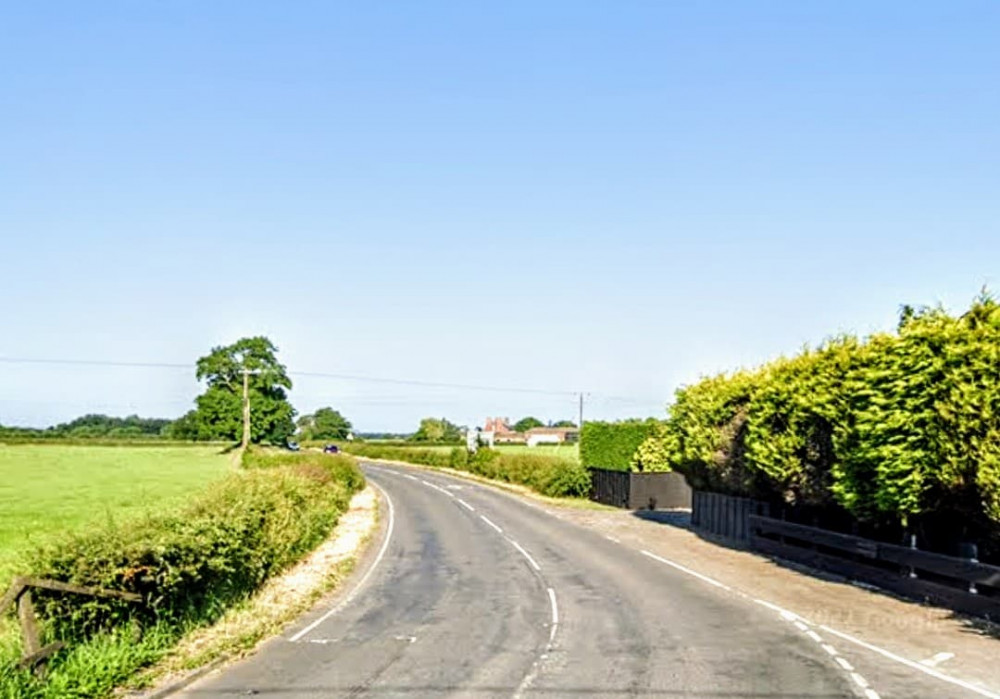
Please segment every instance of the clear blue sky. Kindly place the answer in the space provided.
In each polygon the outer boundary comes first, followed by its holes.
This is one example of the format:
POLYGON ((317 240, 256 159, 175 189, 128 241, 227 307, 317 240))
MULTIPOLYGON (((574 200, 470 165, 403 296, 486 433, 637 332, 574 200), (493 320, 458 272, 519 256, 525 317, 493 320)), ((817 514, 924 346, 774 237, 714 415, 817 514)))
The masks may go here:
MULTIPOLYGON (((0 8, 0 292, 4 301, 0 356, 191 362, 213 345, 264 332, 280 346, 282 361, 295 370, 588 392, 590 417, 659 414, 675 388, 704 374, 757 363, 842 331, 865 333, 893 327, 900 303, 941 304, 960 311, 984 284, 1000 288, 1000 2, 717 2, 172 2, 10 2, 0 8)), ((0 423, 46 424, 88 411, 173 416, 186 411, 198 389, 192 371, 0 365, 0 423)), ((469 424, 492 414, 574 417, 573 398, 447 390, 302 378, 291 395, 299 410, 337 406, 362 429, 411 429, 422 414, 442 414, 469 424)))

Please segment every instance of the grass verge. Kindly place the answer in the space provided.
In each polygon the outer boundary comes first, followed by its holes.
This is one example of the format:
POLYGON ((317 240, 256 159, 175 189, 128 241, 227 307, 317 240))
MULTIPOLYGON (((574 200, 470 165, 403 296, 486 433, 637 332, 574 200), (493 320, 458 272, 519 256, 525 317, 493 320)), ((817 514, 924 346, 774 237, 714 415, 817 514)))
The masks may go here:
POLYGON ((110 522, 54 541, 32 554, 30 571, 36 575, 78 584, 133 591, 143 596, 143 604, 131 605, 115 601, 37 594, 36 607, 43 626, 43 642, 68 641, 68 648, 54 657, 45 682, 16 667, 21 641, 12 628, 0 638, 0 697, 94 697, 107 695, 142 668, 161 660, 188 634, 219 621, 231 610, 240 608, 273 577, 282 573, 328 537, 353 495, 365 485, 362 474, 350 457, 307 453, 293 455, 252 452, 244 457, 245 470, 234 473, 182 507, 134 518, 125 525, 110 522))

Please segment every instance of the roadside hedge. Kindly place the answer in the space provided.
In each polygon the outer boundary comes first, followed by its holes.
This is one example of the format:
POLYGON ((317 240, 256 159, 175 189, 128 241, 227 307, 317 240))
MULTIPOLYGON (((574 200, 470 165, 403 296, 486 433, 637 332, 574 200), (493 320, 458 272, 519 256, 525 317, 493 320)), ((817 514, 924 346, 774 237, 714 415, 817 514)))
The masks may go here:
POLYGON ((953 317, 940 308, 904 309, 897 331, 864 338, 841 336, 791 358, 780 359, 754 370, 716 376, 679 390, 658 446, 674 469, 683 472, 694 487, 831 511, 841 509, 859 522, 882 523, 917 532, 926 540, 979 540, 1000 554, 1000 304, 984 294, 961 316, 953 317))
MULTIPOLYGON (((99 666, 102 673, 119 664, 113 677, 100 677, 97 685, 107 690, 134 669, 122 655, 129 642, 118 638, 124 629, 157 637, 151 654, 133 660, 142 665, 188 628, 213 622, 231 605, 247 598, 271 577, 298 560, 328 536, 356 492, 364 487, 364 479, 351 456, 315 454, 250 453, 243 459, 246 468, 227 477, 183 508, 142 517, 123 526, 110 522, 69 536, 34 553, 32 575, 71 583, 135 592, 143 597, 142 604, 33 592, 47 642, 57 639, 71 642, 68 658, 60 654, 53 665, 54 680, 64 684, 57 694, 89 696, 80 683, 93 683, 94 668, 67 679, 73 664, 107 646, 116 648, 99 666)), ((17 696, 50 696, 51 690, 28 675, 3 666, 9 658, 0 658, 0 695, 18 686, 17 696)))
POLYGON ((642 454, 639 450, 649 439, 661 429, 661 422, 650 419, 645 421, 631 420, 616 422, 585 422, 581 431, 580 442, 580 459, 583 466, 625 471, 671 470, 664 460, 655 459, 652 450, 656 447, 650 444, 642 454))
POLYGON ((588 496, 591 482, 589 472, 580 463, 557 456, 517 453, 508 453, 495 449, 480 449, 472 455, 463 447, 456 447, 449 450, 357 444, 351 444, 344 447, 349 453, 362 457, 395 460, 434 467, 451 468, 472 473, 493 479, 526 486, 543 495, 554 497, 583 497, 588 496))

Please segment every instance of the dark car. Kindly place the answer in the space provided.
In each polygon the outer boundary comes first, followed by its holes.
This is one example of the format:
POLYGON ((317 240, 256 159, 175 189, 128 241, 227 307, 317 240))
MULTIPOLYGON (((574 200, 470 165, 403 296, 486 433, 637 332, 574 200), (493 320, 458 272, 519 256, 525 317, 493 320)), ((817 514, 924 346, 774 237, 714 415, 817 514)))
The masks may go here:
POLYGON ((324 453, 328 453, 335 454, 340 452, 339 446, 332 444, 328 444, 324 446, 323 451, 324 453))

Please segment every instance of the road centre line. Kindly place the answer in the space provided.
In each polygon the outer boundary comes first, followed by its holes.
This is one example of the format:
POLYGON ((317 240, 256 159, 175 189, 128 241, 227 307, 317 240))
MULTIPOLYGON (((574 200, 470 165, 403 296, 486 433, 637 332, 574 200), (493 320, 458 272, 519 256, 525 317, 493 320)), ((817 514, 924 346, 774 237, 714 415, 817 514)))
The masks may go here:
POLYGON ((483 521, 499 533, 503 534, 503 530, 497 525, 484 515, 481 514, 480 517, 483 521))
POLYGON ((474 507, 462 499, 458 498, 460 499, 457 499, 458 503, 470 511, 474 512, 475 511, 474 507))
POLYGON ((536 571, 540 571, 541 569, 537 562, 533 558, 519 543, 510 537, 506 537, 509 542, 527 559, 530 564, 536 571))
POLYGON ((390 542, 393 533, 395 516, 393 503, 387 492, 376 484, 371 484, 384 496, 388 505, 389 517, 386 535, 374 561, 357 585, 334 607, 306 627, 295 634, 289 640, 296 643, 303 637, 329 618, 338 612, 351 602, 374 572, 384 557, 390 542))
POLYGON ((549 645, 551 646, 555 636, 559 621, 558 609, 555 592, 553 588, 549 587, 547 590, 549 596, 551 607, 551 615, 552 621, 550 631, 549 645))

